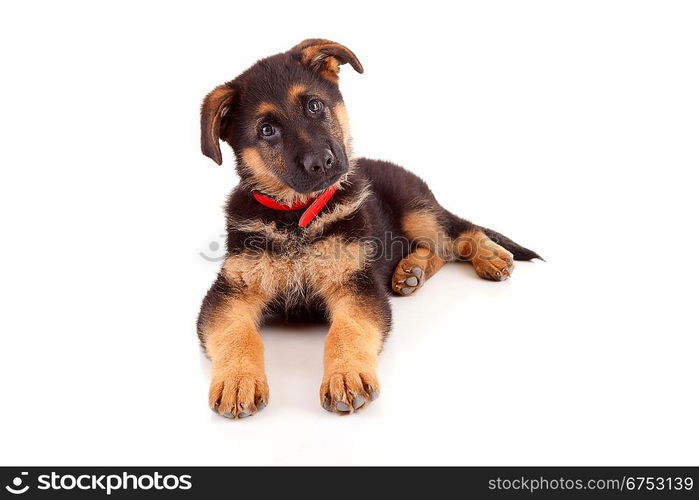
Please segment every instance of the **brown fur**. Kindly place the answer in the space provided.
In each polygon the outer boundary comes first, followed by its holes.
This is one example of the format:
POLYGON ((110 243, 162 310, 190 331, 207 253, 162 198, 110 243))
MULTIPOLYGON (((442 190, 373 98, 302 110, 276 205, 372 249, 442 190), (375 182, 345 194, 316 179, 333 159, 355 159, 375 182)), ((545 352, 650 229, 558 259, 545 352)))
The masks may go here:
POLYGON ((408 238, 419 248, 406 259, 406 264, 396 269, 392 283, 394 290, 399 290, 405 279, 411 275, 404 270, 414 267, 409 265, 422 259, 426 261, 425 265, 416 264, 424 270, 430 269, 431 273, 419 281, 419 286, 435 272, 442 267, 445 262, 457 259, 470 261, 481 278, 498 281, 506 279, 510 276, 514 268, 513 254, 493 241, 480 229, 464 231, 454 239, 449 236, 447 230, 430 209, 421 209, 410 212, 403 217, 401 224, 408 238), (426 248, 426 252, 418 247, 426 248))
POLYGON ((392 279, 392 289, 402 294, 401 290, 406 287, 406 280, 412 276, 417 277, 418 283, 415 287, 415 291, 423 285, 425 281, 434 275, 437 271, 443 267, 446 261, 433 251, 425 247, 418 247, 398 264, 394 272, 392 279), (422 272, 421 276, 416 276, 414 270, 417 266, 422 272))
POLYGON ((364 269, 372 250, 368 244, 357 241, 345 242, 340 237, 329 237, 321 240, 307 247, 302 247, 296 252, 289 252, 283 255, 276 255, 268 252, 262 253, 250 252, 227 257, 223 265, 223 272, 228 282, 240 289, 248 290, 267 301, 279 296, 283 297, 290 305, 297 302, 305 291, 305 286, 310 285, 310 292, 326 299, 335 295, 345 287, 355 273, 364 269))
POLYGON ((342 140, 345 147, 347 151, 351 152, 351 136, 349 124, 349 119, 347 110, 344 104, 343 103, 336 105, 333 111, 336 118, 340 126, 340 131, 342 140))
POLYGON ((256 112, 258 116, 263 116, 271 113, 282 114, 283 110, 274 104, 267 102, 263 102, 258 105, 256 112))
MULTIPOLYGON (((253 147, 244 149, 241 156, 242 166, 250 172, 251 180, 260 191, 273 196, 286 203, 291 203, 295 200, 300 200, 305 201, 308 197, 299 194, 279 180, 273 171, 282 171, 285 167, 282 161, 264 161, 259 150, 253 147)), ((272 160, 275 155, 268 155, 272 160)))
POLYGON ((372 310, 372 304, 353 294, 339 290, 326 296, 331 314, 331 325, 326 339, 324 358, 324 374, 320 389, 321 405, 328 410, 340 413, 347 413, 364 407, 378 396, 380 389, 376 373, 379 353, 381 349, 385 325, 381 324, 379 314, 372 310))
POLYGON ((252 414, 268 403, 269 393, 264 369, 263 346, 257 326, 265 302, 263 294, 251 292, 240 298, 232 298, 222 307, 206 327, 206 351, 212 362, 212 380, 209 393, 209 406, 220 414, 237 418, 245 412, 252 414))
POLYGON ((323 229, 333 223, 351 216, 354 213, 359 210, 362 204, 371 193, 369 188, 365 188, 346 202, 335 205, 332 210, 315 218, 308 227, 308 232, 317 234, 322 233, 323 229))
MULTIPOLYGON (((323 230, 334 223, 350 216, 358 210, 367 197, 371 195, 370 189, 365 188, 346 201, 335 205, 332 210, 321 214, 314 218, 307 228, 306 233, 310 236, 322 234, 323 230)), ((293 234, 278 227, 273 223, 265 223, 257 219, 240 219, 233 217, 229 217, 228 222, 230 228, 247 233, 257 233, 272 241, 280 243, 288 242, 294 238, 293 234)))
POLYGON ((311 293, 318 294, 328 305, 332 321, 326 345, 324 387, 332 401, 346 401, 352 409, 350 395, 361 396, 367 403, 378 394, 376 363, 386 325, 381 325, 380 315, 371 311, 371 305, 351 291, 349 284, 354 274, 365 268, 371 248, 359 241, 345 242, 340 238, 333 237, 323 239, 295 255, 273 256, 269 254, 244 254, 227 257, 222 270, 227 281, 237 289, 246 291, 241 298, 229 301, 222 306, 215 319, 205 326, 206 349, 213 362, 210 405, 223 415, 238 417, 243 410, 251 414, 258 410, 256 401, 268 401, 268 395, 262 356, 262 344, 256 325, 264 307, 272 298, 281 296, 292 305, 299 299, 304 285, 311 284, 311 293))
POLYGON ((401 225, 409 240, 415 245, 427 248, 438 255, 445 260, 453 260, 453 251, 451 239, 433 211, 426 209, 421 209, 409 212, 402 218, 401 225))
POLYGON ((305 85, 297 84, 292 84, 289 88, 287 95, 287 102, 292 105, 298 100, 300 96, 308 90, 305 85))
POLYGON ((312 39, 302 42, 292 49, 292 53, 297 53, 302 63, 312 68, 322 77, 336 84, 339 78, 339 67, 341 64, 350 63, 357 72, 362 73, 363 69, 361 64, 353 52, 343 45, 328 40, 316 39, 312 39))
POLYGON ((219 144, 219 137, 221 134, 221 119, 232 103, 235 95, 234 89, 227 85, 220 85, 210 92, 206 97, 202 105, 201 116, 201 147, 204 154, 210 157, 220 165, 222 164, 222 157, 219 144))
POLYGON ((450 260, 470 260, 481 278, 505 279, 512 270, 512 259, 528 260, 539 256, 493 230, 477 226, 441 207, 425 182, 399 166, 386 162, 354 157, 347 110, 337 84, 341 65, 348 64, 361 74, 363 67, 352 51, 334 41, 309 38, 287 51, 261 60, 233 80, 212 90, 203 101, 201 113, 201 151, 221 165, 220 138, 232 147, 241 181, 226 202, 227 256, 217 278, 204 299, 197 326, 200 340, 213 365, 209 404, 220 415, 239 419, 255 413, 267 404, 269 397, 259 327, 269 314, 290 319, 327 319, 330 323, 324 351, 324 372, 320 390, 321 405, 331 412, 346 414, 365 407, 379 395, 377 361, 392 320, 388 292, 411 294, 450 260), (313 199, 333 187, 337 190, 308 224, 300 224, 305 208, 289 207, 284 211, 258 202, 253 192, 260 191, 287 205, 313 199))
POLYGON ((458 257, 471 262, 478 275, 482 278, 491 280, 500 281, 508 278, 511 274, 514 268, 514 263, 513 254, 493 241, 482 230, 463 232, 458 237, 455 250, 458 257))

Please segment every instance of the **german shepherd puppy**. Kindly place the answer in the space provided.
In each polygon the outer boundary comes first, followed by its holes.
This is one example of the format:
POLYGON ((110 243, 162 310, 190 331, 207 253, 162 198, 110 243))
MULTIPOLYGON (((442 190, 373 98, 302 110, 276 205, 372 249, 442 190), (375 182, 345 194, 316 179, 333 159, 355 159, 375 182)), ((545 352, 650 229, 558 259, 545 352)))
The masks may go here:
POLYGON ((270 314, 283 315, 288 319, 322 317, 330 323, 324 354, 324 374, 320 388, 320 403, 325 410, 345 415, 366 407, 378 397, 377 359, 392 322, 388 291, 401 296, 412 295, 448 261, 469 261, 482 279, 507 280, 513 269, 513 260, 529 260, 540 256, 494 231, 469 222, 442 208, 423 180, 392 163, 353 157, 348 117, 338 85, 339 67, 347 63, 360 73, 364 70, 354 53, 343 45, 323 39, 308 39, 286 52, 261 60, 233 80, 215 88, 205 97, 201 110, 201 152, 221 165, 220 138, 233 148, 241 181, 227 200, 227 255, 217 278, 204 299, 198 322, 198 335, 212 365, 209 407, 226 418, 242 418, 255 414, 267 405, 269 398, 259 326, 270 314))

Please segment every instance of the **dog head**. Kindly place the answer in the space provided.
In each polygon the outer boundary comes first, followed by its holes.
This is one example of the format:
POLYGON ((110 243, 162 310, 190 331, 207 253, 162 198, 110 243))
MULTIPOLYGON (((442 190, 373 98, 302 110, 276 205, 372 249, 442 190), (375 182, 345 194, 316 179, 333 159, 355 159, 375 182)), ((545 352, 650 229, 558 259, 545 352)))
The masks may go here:
POLYGON ((229 144, 235 153, 238 172, 242 180, 252 187, 287 201, 307 197, 341 181, 350 169, 352 158, 347 114, 338 85, 339 66, 348 63, 359 73, 364 72, 361 64, 351 50, 337 43, 320 39, 308 39, 288 51, 259 61, 235 79, 217 87, 205 97, 201 111, 201 151, 220 165, 222 161, 219 138, 229 144))

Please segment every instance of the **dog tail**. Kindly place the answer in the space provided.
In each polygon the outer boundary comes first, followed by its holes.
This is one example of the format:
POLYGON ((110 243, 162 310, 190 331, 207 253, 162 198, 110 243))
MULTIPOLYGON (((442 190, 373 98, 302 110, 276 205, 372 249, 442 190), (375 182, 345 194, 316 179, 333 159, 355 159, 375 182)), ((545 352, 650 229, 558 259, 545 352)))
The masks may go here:
POLYGON ((489 228, 482 228, 483 232, 492 240, 513 254, 514 260, 521 261, 526 261, 536 259, 544 260, 539 254, 516 243, 507 237, 489 228))

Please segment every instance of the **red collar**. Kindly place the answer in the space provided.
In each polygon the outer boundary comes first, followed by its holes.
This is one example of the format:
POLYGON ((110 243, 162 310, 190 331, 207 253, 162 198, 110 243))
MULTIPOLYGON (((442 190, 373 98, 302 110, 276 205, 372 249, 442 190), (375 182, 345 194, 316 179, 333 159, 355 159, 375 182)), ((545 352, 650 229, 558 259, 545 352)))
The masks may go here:
POLYGON ((253 196, 258 202, 266 207, 276 210, 289 211, 299 210, 308 207, 303 213, 299 220, 298 225, 303 228, 307 227, 310 223, 327 204, 336 192, 337 186, 331 186, 314 199, 310 199, 304 202, 296 201, 290 205, 281 204, 273 198, 258 191, 252 191, 253 196))

